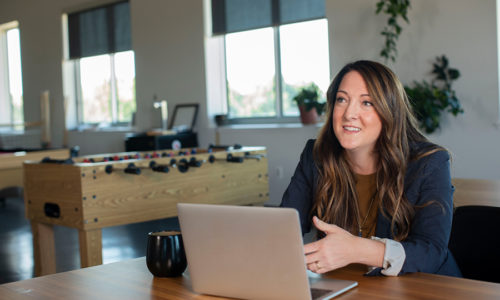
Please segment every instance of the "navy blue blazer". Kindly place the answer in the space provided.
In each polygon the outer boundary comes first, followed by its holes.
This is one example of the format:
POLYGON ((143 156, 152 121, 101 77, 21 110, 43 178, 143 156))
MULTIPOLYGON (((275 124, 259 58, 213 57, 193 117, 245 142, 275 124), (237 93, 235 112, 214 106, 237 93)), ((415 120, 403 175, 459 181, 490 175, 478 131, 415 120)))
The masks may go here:
MULTIPOLYGON (((452 223, 453 207, 452 199, 454 188, 451 183, 449 155, 446 151, 439 151, 408 164, 405 180, 405 194, 409 202, 417 207, 415 215, 411 225, 411 229, 407 238, 401 242, 406 254, 406 258, 400 274, 411 272, 423 272, 460 277, 461 273, 451 253, 448 249, 448 245, 452 223), (433 200, 433 204, 418 209, 418 207, 433 200)), ((303 234, 310 232, 312 221, 310 213, 318 176, 318 172, 313 157, 313 150, 314 140, 309 140, 302 153, 297 167, 289 185, 283 196, 281 206, 294 208, 298 210, 303 234)), ((379 212, 377 218, 376 237, 394 239, 390 229, 391 221, 379 212)), ((411 150, 416 151, 427 145, 422 143, 414 146, 411 150)), ((381 267, 371 272, 370 275, 380 274, 381 267)))

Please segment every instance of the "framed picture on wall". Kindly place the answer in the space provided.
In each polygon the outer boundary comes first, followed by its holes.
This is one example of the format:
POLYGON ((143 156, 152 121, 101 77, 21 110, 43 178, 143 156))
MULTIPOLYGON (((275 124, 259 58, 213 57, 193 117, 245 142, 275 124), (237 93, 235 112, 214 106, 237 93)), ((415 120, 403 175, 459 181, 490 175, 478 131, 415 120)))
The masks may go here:
POLYGON ((170 130, 174 130, 178 132, 187 132, 192 131, 195 125, 198 112, 199 104, 197 103, 192 103, 188 104, 180 104, 175 106, 174 110, 173 115, 170 122, 169 127, 170 130))

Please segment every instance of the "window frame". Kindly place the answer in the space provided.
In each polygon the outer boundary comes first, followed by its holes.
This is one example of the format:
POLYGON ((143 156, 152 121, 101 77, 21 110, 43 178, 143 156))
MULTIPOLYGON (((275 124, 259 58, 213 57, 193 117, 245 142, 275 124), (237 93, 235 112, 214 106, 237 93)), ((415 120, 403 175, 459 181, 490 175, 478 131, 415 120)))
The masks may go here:
POLYGON ((125 25, 123 17, 127 15, 122 11, 116 10, 118 6, 126 5, 130 11, 130 0, 115 0, 113 1, 106 1, 102 4, 94 3, 67 9, 62 13, 63 57, 63 91, 65 95, 66 107, 66 127, 81 130, 98 128, 103 129, 119 130, 123 129, 130 130, 134 125, 134 114, 131 115, 130 120, 120 121, 120 94, 118 89, 120 85, 116 70, 120 65, 116 63, 115 55, 124 52, 132 52, 134 73, 133 96, 135 111, 137 110, 137 102, 135 85, 137 78, 135 71, 135 53, 131 43, 131 37, 127 39, 122 35, 118 35, 115 31, 121 28, 121 34, 124 28, 131 36, 131 28, 125 28, 130 26, 131 18, 129 14, 125 25), (84 115, 84 108, 83 89, 81 81, 81 59, 101 55, 108 55, 110 62, 110 69, 109 86, 110 90, 109 121, 105 119, 93 122, 85 122, 84 115), (106 25, 101 29, 108 32, 105 38, 107 45, 103 48, 88 47, 81 49, 82 40, 88 42, 88 35, 80 35, 78 28, 81 24, 71 22, 72 16, 79 16, 103 9, 106 11, 107 20, 99 25, 106 25), (117 18, 120 22, 116 23, 117 18))
MULTIPOLYGON (((133 121, 118 121, 119 98, 118 96, 116 71, 115 66, 115 55, 122 52, 117 52, 115 53, 108 53, 103 55, 109 55, 110 59, 110 89, 111 105, 110 109, 111 113, 111 122, 107 122, 103 121, 99 122, 84 122, 83 108, 84 104, 81 82, 80 62, 81 58, 71 60, 73 63, 73 73, 75 88, 76 109, 77 121, 77 126, 96 126, 104 123, 110 127, 120 127, 127 126, 133 121)), ((133 50, 122 51, 125 52, 132 52, 134 59, 134 66, 135 64, 135 54, 133 50)))
MULTIPOLYGON (((275 92, 276 93, 275 106, 276 116, 268 117, 232 117, 229 113, 230 109, 228 81, 227 78, 226 43, 226 35, 234 32, 224 34, 223 42, 224 74, 222 74, 225 85, 225 104, 227 108, 227 117, 226 124, 230 125, 251 124, 272 124, 276 123, 280 124, 293 123, 300 123, 300 115, 294 116, 289 116, 283 115, 283 100, 283 79, 281 69, 281 52, 280 27, 285 26, 292 23, 287 23, 285 24, 276 24, 278 25, 268 26, 273 29, 274 56, 275 60, 275 83, 276 87, 275 92)), ((302 21, 294 23, 299 23, 323 19, 327 21, 327 17, 302 21)))
MULTIPOLYGON (((8 109, 8 122, 4 123, 0 121, 0 131, 24 131, 24 108, 21 115, 23 120, 16 122, 14 118, 14 105, 11 93, 10 86, 12 78, 10 76, 9 51, 9 47, 7 35, 8 31, 15 29, 18 29, 20 38, 19 21, 12 21, 0 25, 0 60, 1 58, 0 66, 5 75, 4 79, 0 86, 2 86, 4 91, 3 93, 7 103, 8 109)), ((21 95, 22 106, 24 107, 24 90, 21 95)), ((22 78, 22 60, 21 63, 21 88, 23 91, 22 78)), ((20 57, 21 53, 19 53, 20 57)))

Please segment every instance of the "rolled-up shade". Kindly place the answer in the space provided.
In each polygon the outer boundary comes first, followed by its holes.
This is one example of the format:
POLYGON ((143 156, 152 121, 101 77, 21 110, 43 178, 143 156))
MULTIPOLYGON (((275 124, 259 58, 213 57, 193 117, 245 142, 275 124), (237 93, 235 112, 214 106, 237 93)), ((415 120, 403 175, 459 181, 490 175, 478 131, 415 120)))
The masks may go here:
POLYGON ((129 50, 131 49, 130 10, 128 1, 125 1, 74 13, 68 15, 69 53, 70 59, 92 56, 129 50))
POLYGON ((323 18, 326 16, 325 11, 325 0, 279 0, 280 17, 279 24, 283 24, 292 23, 316 19, 323 18))
POLYGON ((254 29, 291 23, 316 19, 325 18, 325 0, 212 0, 212 31, 214 35, 229 33, 254 29))

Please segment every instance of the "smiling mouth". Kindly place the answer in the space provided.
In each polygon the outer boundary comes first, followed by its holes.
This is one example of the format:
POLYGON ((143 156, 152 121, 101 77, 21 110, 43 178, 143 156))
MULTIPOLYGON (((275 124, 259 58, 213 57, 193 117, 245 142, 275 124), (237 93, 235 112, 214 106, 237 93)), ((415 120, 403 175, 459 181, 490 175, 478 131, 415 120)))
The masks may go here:
POLYGON ((348 126, 343 126, 343 129, 349 132, 357 132, 361 131, 361 129, 356 127, 348 126))

